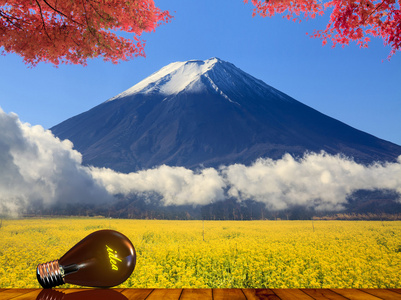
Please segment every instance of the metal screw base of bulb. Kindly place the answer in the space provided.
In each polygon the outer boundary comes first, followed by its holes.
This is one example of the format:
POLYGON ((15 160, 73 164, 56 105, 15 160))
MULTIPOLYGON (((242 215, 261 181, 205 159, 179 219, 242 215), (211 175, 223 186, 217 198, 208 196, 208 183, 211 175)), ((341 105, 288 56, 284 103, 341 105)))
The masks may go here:
POLYGON ((40 284, 43 288, 51 288, 65 283, 63 277, 64 273, 62 268, 59 264, 58 259, 53 261, 41 264, 40 263, 37 267, 37 273, 36 271, 37 278, 40 284))

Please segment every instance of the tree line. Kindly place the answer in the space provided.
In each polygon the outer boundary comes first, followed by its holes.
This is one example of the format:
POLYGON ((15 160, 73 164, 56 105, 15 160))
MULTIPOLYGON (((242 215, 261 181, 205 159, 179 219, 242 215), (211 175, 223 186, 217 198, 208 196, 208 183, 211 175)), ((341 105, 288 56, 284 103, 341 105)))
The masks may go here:
POLYGON ((350 196, 342 211, 328 211, 316 210, 312 207, 297 205, 281 210, 269 209, 265 203, 249 200, 238 202, 235 198, 230 198, 203 206, 184 205, 180 206, 163 206, 160 198, 156 194, 152 197, 140 195, 123 196, 118 194, 115 201, 111 203, 95 204, 78 204, 64 203, 46 207, 37 204, 27 209, 25 215, 30 216, 98 216, 129 219, 156 219, 179 220, 314 220, 389 220, 400 219, 401 213, 401 204, 398 200, 400 195, 393 191, 367 191, 361 190, 350 196))

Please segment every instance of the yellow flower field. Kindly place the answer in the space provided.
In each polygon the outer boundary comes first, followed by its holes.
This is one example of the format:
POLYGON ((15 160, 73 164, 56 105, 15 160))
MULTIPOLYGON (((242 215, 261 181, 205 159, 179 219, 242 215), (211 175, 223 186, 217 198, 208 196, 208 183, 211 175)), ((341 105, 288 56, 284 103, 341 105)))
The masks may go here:
POLYGON ((401 222, 359 221, 299 221, 173 221, 147 220, 126 220, 99 218, 74 219, 42 219, 2 220, 0 231, 0 288, 39 288, 35 273, 37 264, 60 258, 69 249, 87 235, 96 230, 110 228, 121 232, 130 238, 137 251, 137 265, 131 277, 119 287, 142 288, 146 287, 169 288, 306 288, 401 288, 401 222))

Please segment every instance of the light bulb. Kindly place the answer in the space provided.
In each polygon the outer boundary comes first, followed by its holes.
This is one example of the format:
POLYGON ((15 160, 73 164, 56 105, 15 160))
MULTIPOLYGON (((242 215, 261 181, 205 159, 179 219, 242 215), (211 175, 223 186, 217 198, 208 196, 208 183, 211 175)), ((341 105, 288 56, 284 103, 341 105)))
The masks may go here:
POLYGON ((134 247, 128 238, 119 232, 112 230, 99 230, 87 236, 73 247, 58 260, 54 260, 37 266, 37 279, 43 288, 51 288, 66 283, 91 287, 110 287, 118 285, 126 280, 134 270, 136 262, 136 253, 134 247))

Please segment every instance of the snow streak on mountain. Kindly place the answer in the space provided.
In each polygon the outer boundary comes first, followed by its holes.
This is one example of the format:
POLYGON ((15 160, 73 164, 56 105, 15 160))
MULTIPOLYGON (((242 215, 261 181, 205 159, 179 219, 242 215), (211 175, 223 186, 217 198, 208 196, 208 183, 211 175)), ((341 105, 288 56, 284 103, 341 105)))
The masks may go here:
POLYGON ((194 169, 205 167, 216 167, 238 163, 248 165, 260 158, 280 159, 287 153, 295 157, 302 157, 305 152, 317 152, 324 151, 330 154, 343 154, 363 163, 371 163, 375 161, 395 161, 401 153, 401 147, 358 130, 316 111, 239 69, 232 64, 215 58, 203 61, 197 60, 171 63, 127 90, 88 111, 67 120, 52 128, 52 132, 60 138, 71 140, 78 151, 82 153, 84 164, 110 168, 122 172, 138 171, 162 165, 179 166, 194 169))

